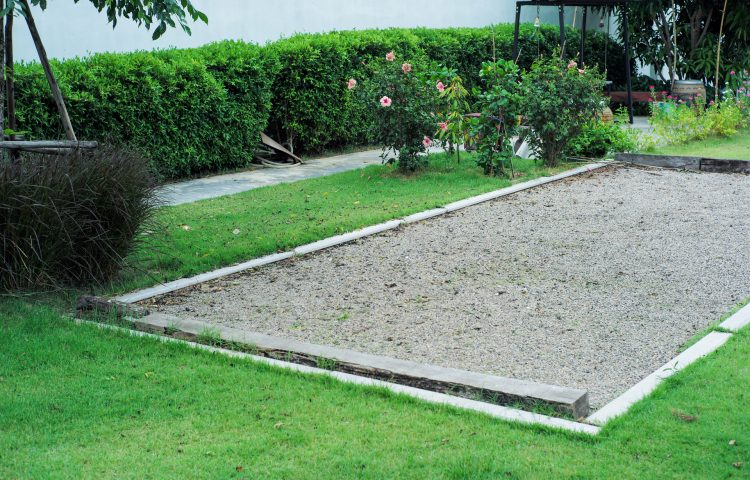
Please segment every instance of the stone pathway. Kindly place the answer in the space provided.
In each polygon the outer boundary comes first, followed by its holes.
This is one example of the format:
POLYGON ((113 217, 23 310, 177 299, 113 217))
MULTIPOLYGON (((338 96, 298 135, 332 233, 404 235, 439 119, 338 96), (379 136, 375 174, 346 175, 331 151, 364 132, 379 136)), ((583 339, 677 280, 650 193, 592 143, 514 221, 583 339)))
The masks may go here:
MULTIPOLYGON (((357 169, 381 163, 380 150, 370 150, 329 157, 309 160, 303 165, 287 168, 263 168, 230 174, 214 176, 165 185, 158 190, 157 194, 165 205, 178 205, 221 196, 234 194, 266 186, 324 176, 357 169)), ((650 131, 647 117, 636 117, 633 127, 646 132, 650 131)), ((527 147, 517 153, 525 158, 531 157, 527 147)), ((441 152, 441 148, 432 148, 433 152, 441 152)))
POLYGON ((305 164, 287 168, 264 168, 230 174, 214 176, 166 185, 159 188, 157 194, 165 205, 178 205, 221 196, 234 194, 265 186, 330 175, 336 173, 362 168, 371 165, 381 164, 380 149, 359 152, 311 160, 307 160, 305 164))

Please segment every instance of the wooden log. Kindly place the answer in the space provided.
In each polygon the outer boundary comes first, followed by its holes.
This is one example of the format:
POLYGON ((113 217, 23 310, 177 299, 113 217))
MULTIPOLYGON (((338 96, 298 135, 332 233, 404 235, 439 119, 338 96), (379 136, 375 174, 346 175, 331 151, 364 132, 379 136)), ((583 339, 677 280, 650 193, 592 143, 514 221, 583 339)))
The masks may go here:
POLYGON ((55 149, 94 149, 98 147, 98 142, 94 141, 67 141, 63 140, 47 141, 49 140, 35 141, 9 140, 11 141, 0 141, 0 149, 17 149, 21 150, 32 149, 46 149, 50 148, 55 149))
POLYGON ((52 71, 47 54, 34 20, 28 0, 21 0, 27 24, 41 63, 52 92, 53 97, 57 106, 67 138, 72 141, 76 141, 77 139, 70 120, 61 91, 52 71))
POLYGON ((740 160, 721 159, 703 158, 701 161, 700 169, 705 172, 720 173, 737 173, 750 174, 750 161, 740 160))

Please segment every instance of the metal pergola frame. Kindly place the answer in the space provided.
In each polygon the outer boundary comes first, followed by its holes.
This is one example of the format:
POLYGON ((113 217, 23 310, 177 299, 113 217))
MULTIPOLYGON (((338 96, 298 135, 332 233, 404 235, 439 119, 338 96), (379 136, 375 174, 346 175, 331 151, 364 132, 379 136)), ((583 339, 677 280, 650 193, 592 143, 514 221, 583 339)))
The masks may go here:
POLYGON ((517 63, 519 52, 520 20, 522 7, 527 6, 548 7, 557 6, 559 15, 560 39, 561 53, 564 57, 566 43, 565 24, 565 7, 583 7, 583 18, 580 43, 580 60, 583 65, 585 58, 585 49, 586 25, 588 9, 592 7, 620 7, 622 17, 623 35, 623 40, 625 52, 625 63, 627 102, 630 123, 633 124, 633 106, 631 60, 629 44, 629 34, 627 10, 627 4, 637 0, 518 0, 516 4, 513 50, 513 58, 517 63))

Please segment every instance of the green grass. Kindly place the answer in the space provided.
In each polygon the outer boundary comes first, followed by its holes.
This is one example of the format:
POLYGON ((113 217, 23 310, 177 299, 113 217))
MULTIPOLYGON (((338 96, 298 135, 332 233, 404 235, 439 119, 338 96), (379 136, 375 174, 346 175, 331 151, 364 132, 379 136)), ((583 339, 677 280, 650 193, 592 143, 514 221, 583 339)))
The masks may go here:
MULTIPOLYGON (((378 389, 341 384, 327 378, 306 376, 246 361, 84 325, 60 317, 59 311, 70 309, 76 292, 59 292, 44 296, 0 299, 0 478, 492 478, 746 478, 750 467, 750 418, 746 408, 750 395, 750 332, 739 334, 715 354, 680 373, 595 438, 507 423, 469 412, 423 403, 378 389)), ((469 160, 457 167, 443 158, 421 176, 402 177, 382 166, 163 210, 147 245, 130 259, 131 269, 111 287, 121 291, 183 276, 273 252, 508 185, 509 181, 482 177, 469 160)), ((547 173, 526 161, 522 167, 527 179, 547 173)), ((211 344, 218 342, 215 332, 205 331, 201 340, 211 344)), ((321 359, 320 365, 329 369, 331 362, 321 359)))
POLYGON ((515 425, 472 413, 423 403, 376 389, 347 385, 323 378, 306 376, 242 360, 77 324, 60 318, 55 309, 17 301, 5 301, 0 307, 0 478, 298 478, 435 478, 593 478, 747 478, 750 467, 750 333, 741 333, 715 354, 681 372, 595 438, 515 425))
POLYGON ((679 145, 674 145, 659 147, 647 153, 653 153, 665 155, 686 156, 691 156, 724 159, 750 160, 750 130, 742 130, 738 134, 731 137, 712 137, 705 140, 697 141, 679 145))
MULTIPOLYGON (((130 266, 109 290, 123 292, 200 273, 275 252, 288 250, 300 245, 388 220, 397 218, 510 185, 510 179, 486 177, 476 166, 473 155, 466 155, 459 166, 445 155, 432 155, 430 169, 417 175, 406 176, 398 174, 390 166, 377 166, 299 182, 262 188, 227 197, 223 197, 180 206, 162 208, 149 235, 143 237, 145 244, 127 260, 130 266)), ((529 160, 518 160, 517 168, 521 174, 515 181, 524 181, 554 172, 529 160)), ((571 166, 556 168, 554 173, 571 166)))

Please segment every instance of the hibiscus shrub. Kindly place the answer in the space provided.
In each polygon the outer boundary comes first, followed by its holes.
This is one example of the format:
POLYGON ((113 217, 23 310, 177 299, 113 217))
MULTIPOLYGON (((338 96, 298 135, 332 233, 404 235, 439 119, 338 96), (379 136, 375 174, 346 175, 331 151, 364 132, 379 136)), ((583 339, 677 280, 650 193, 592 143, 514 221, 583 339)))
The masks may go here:
MULTIPOLYGON (((381 60, 372 65, 374 74, 360 89, 358 98, 371 117, 372 137, 378 145, 382 146, 382 156, 384 163, 395 163, 401 172, 412 172, 427 164, 426 150, 432 145, 431 135, 436 131, 437 122, 434 113, 439 91, 442 85, 433 83, 428 76, 418 71, 411 63, 397 61, 395 52, 391 51, 381 60)), ((349 81, 349 90, 356 89, 356 78, 349 81)))
POLYGON ((572 140, 580 134, 584 126, 598 115, 604 105, 603 88, 605 83, 602 74, 595 69, 579 69, 577 63, 572 61, 566 65, 557 56, 540 59, 532 65, 531 69, 523 74, 522 84, 523 108, 526 124, 530 127, 526 137, 532 150, 549 166, 556 166, 572 140))

